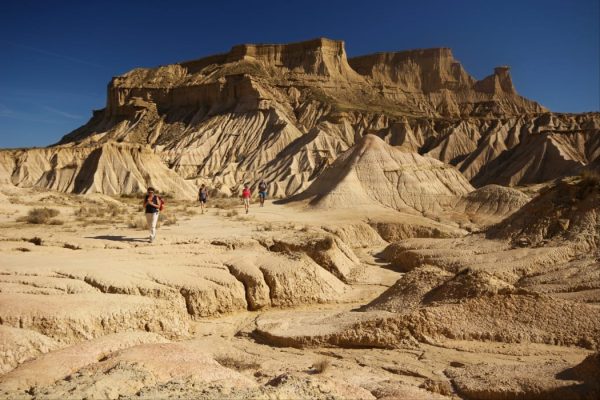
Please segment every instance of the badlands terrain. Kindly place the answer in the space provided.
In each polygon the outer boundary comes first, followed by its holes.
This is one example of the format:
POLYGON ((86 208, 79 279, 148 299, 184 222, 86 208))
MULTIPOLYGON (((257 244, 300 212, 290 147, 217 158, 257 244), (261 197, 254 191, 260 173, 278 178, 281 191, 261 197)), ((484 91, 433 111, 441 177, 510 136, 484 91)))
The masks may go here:
POLYGON ((89 122, 47 148, 0 150, 0 397, 24 399, 104 398, 365 399, 600 399, 600 114, 559 114, 517 94, 506 66, 479 81, 468 74, 448 49, 424 49, 347 58, 342 41, 318 39, 285 45, 239 45, 224 54, 155 68, 139 68, 110 81, 105 109, 95 111, 89 122), (140 205, 144 189, 151 184, 167 199, 156 241, 150 245, 140 205), (268 181, 270 198, 262 209, 255 199, 247 215, 238 197, 241 183, 255 185, 261 177, 268 181), (201 182, 212 188, 207 210, 202 214, 194 198, 201 182))

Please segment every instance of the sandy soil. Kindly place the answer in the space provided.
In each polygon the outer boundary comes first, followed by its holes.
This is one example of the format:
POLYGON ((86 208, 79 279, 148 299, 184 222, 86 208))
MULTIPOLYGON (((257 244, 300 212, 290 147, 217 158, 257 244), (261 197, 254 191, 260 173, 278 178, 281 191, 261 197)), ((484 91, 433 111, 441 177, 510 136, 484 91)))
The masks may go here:
MULTIPOLYGON (((575 256, 570 248, 514 249, 510 244, 473 235, 455 238, 413 238, 391 244, 380 236, 378 222, 384 221, 401 236, 407 232, 403 227, 440 224, 422 216, 381 209, 310 210, 301 205, 253 204, 247 216, 238 202, 221 202, 225 210, 212 207, 203 215, 195 204, 168 201, 166 215, 178 222, 159 228, 156 242, 149 244, 145 230, 128 227, 141 215, 133 200, 12 189, 4 191, 0 215, 0 328, 1 366, 0 389, 4 396, 24 398, 395 398, 426 399, 449 398, 593 398, 598 395, 599 269, 596 261, 575 256), (60 210, 61 225, 18 223, 31 208, 44 206, 60 210), (120 211, 100 216, 76 215, 81 206, 120 211), (560 271, 573 267, 579 265, 566 281, 560 271)), ((444 228, 458 233, 458 226, 445 224, 444 228)))

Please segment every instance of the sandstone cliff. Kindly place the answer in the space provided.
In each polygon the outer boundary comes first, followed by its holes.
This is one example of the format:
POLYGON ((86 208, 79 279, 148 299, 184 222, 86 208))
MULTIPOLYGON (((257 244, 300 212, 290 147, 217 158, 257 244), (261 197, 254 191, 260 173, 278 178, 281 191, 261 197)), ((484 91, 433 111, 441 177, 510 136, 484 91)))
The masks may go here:
POLYGON ((508 67, 497 67, 492 75, 479 81, 469 75, 448 49, 430 49, 391 53, 381 53, 348 59, 342 41, 316 39, 287 45, 240 45, 223 54, 155 68, 139 68, 113 79, 108 87, 106 108, 96 111, 87 124, 63 137, 55 147, 31 153, 37 166, 22 162, 23 155, 17 152, 0 152, 2 168, 0 179, 22 186, 43 186, 69 191, 133 192, 151 182, 141 174, 132 185, 129 178, 121 177, 109 184, 95 182, 101 174, 95 169, 87 171, 86 191, 62 177, 59 185, 41 176, 66 175, 51 159, 57 151, 69 155, 76 170, 95 168, 96 163, 86 157, 94 153, 83 149, 96 149, 121 143, 133 146, 149 146, 165 167, 177 174, 169 188, 184 197, 190 197, 189 185, 205 182, 227 193, 237 190, 240 183, 264 178, 270 183, 270 195, 287 196, 303 191, 336 158, 367 134, 376 134, 392 145, 402 145, 415 151, 454 165, 476 186, 494 183, 509 185, 539 182, 568 174, 597 161, 600 156, 600 114, 552 114, 538 104, 519 96, 513 86, 508 67))

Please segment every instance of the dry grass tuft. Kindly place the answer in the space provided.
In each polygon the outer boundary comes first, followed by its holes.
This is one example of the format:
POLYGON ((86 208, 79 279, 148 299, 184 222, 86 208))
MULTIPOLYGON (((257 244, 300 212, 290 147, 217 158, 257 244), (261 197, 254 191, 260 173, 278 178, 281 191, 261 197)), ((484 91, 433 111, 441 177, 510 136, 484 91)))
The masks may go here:
POLYGON ((157 226, 163 226, 176 225, 177 223, 177 218, 175 214, 167 213, 161 213, 159 217, 159 220, 157 226))
POLYGON ((129 228, 140 230, 144 230, 147 229, 147 222, 145 218, 140 216, 136 216, 138 217, 133 217, 129 220, 128 225, 129 228))
POLYGON ((229 211, 224 215, 227 217, 236 217, 240 214, 239 213, 237 210, 234 209, 229 211))
POLYGON ((66 243, 62 246, 65 248, 73 250, 80 250, 81 248, 82 247, 68 243, 66 243))
POLYGON ((38 237, 34 237, 32 238, 28 238, 30 239, 24 238, 22 239, 23 241, 31 243, 37 246, 41 246, 43 242, 44 241, 40 238, 38 237))
POLYGON ((274 230, 274 225, 271 223, 267 223, 256 227, 256 231, 269 231, 269 232, 274 230))
POLYGON ((323 373, 327 371, 331 365, 331 361, 327 358, 323 358, 312 365, 312 367, 315 372, 315 373, 319 374, 323 373))
POLYGON ((586 169, 581 172, 580 175, 582 179, 582 181, 584 185, 589 187, 593 186, 596 187, 600 186, 600 172, 596 171, 597 170, 586 169))
POLYGON ((240 200, 237 198, 217 198, 212 201, 212 204, 214 208, 223 209, 227 210, 236 207, 240 204, 240 200))
POLYGON ((109 205, 96 204, 92 206, 84 206, 75 211, 74 216, 75 214, 77 220, 85 224, 109 224, 115 222, 124 222, 128 212, 127 208, 109 205))
MULTIPOLYGON (((19 222, 26 222, 32 224, 53 224, 52 219, 61 213, 58 210, 49 208, 34 208, 29 211, 27 216, 21 217, 16 220, 19 222)), ((61 222, 57 224, 63 224, 61 222)))
POLYGON ((222 356, 215 359, 218 363, 224 367, 236 370, 236 371, 240 371, 258 369, 262 366, 255 362, 236 358, 229 356, 222 356))

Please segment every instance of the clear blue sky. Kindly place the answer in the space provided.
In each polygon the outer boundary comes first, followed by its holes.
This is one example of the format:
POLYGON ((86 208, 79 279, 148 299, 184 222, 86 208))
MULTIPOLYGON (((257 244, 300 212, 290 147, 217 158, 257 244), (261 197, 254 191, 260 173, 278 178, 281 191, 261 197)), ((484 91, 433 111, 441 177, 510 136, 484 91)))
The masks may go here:
POLYGON ((63 135, 85 123, 91 117, 91 110, 104 107, 106 86, 110 79, 135 67, 167 64, 226 51, 236 43, 282 43, 320 37, 345 40, 348 54, 352 56, 374 52, 434 47, 450 47, 469 73, 479 79, 491 73, 495 65, 511 65, 514 82, 519 93, 540 103, 554 111, 573 112, 598 111, 600 107, 600 9, 598 0, 494 1, 439 0, 435 1, 311 1, 236 1, 212 2, 190 1, 40 1, 3 1, 0 13, 0 147, 44 146, 55 142, 63 135))

